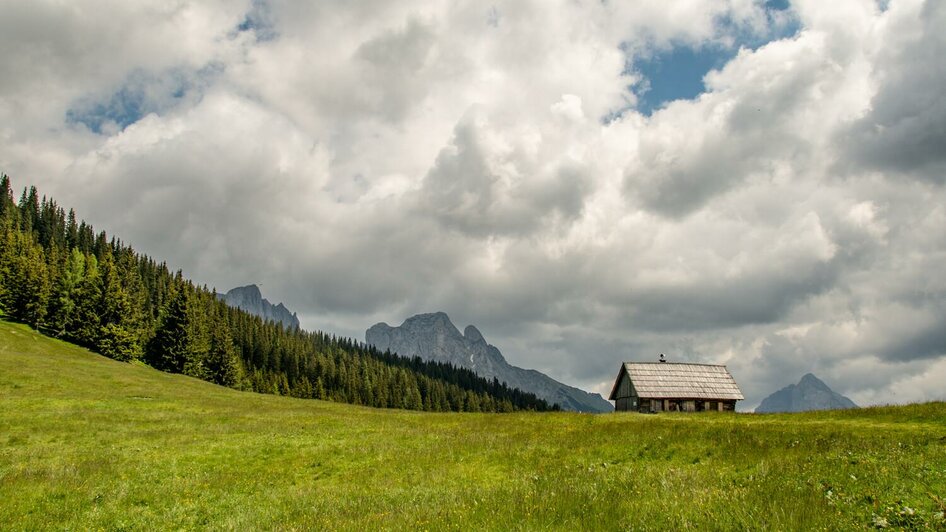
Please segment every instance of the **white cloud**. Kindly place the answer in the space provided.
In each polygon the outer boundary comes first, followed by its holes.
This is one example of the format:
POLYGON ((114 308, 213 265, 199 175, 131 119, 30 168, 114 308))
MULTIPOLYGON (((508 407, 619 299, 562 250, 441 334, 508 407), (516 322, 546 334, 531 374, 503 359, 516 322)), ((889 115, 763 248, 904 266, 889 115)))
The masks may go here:
POLYGON ((914 399, 933 398, 946 349, 946 280, 946 200, 943 177, 942 8, 936 1, 896 0, 883 12, 872 1, 794 2, 790 14, 768 14, 759 2, 685 0, 658 4, 583 1, 474 3, 365 1, 334 3, 258 0, 254 2, 99 3, 70 6, 38 1, 0 4, 0 168, 21 185, 30 182, 129 243, 218 288, 260 282, 267 297, 300 312, 306 326, 357 336, 376 321, 396 322, 412 313, 445 309, 458 323, 474 323, 514 362, 596 390, 610 380, 620 360, 651 359, 656 355, 728 363, 753 403, 811 370, 858 401, 879 401, 895 387, 912 386, 914 399), (802 24, 797 35, 740 52, 705 78, 706 92, 643 117, 628 86, 644 81, 626 65, 672 46, 731 45, 781 32, 793 16, 802 24))

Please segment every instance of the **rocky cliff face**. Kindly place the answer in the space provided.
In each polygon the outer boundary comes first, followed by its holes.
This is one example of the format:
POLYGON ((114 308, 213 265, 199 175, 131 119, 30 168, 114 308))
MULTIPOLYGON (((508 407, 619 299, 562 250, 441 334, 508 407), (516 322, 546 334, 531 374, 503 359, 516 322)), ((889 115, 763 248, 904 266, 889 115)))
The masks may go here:
POLYGON ((273 305, 262 296, 258 286, 254 284, 233 289, 224 294, 217 295, 231 307, 235 307, 267 320, 281 323, 287 328, 300 329, 300 324, 296 314, 290 311, 281 303, 273 305))
POLYGON ((773 412, 800 412, 804 411, 857 408, 856 404, 846 397, 833 391, 823 382, 810 373, 802 377, 799 383, 788 386, 772 394, 763 400, 761 404, 754 411, 758 413, 773 412))
POLYGON ((510 386, 532 393, 549 402, 558 404, 565 410, 592 412, 607 412, 613 410, 612 405, 598 394, 591 394, 559 382, 535 370, 529 370, 510 365, 497 348, 487 343, 482 334, 472 325, 466 327, 462 335, 444 312, 412 316, 399 327, 392 327, 384 323, 377 324, 366 330, 366 342, 382 350, 389 350, 402 356, 418 356, 424 359, 444 362, 470 369, 479 375, 489 379, 496 378, 510 386))

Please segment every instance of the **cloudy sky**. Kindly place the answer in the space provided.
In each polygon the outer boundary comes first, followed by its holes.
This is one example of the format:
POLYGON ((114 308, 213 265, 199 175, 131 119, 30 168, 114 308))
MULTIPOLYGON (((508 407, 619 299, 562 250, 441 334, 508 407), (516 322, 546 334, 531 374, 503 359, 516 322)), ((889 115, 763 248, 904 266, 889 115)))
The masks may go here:
POLYGON ((911 0, 674 1, 546 0, 487 1, 287 0, 0 0, 0 168, 20 187, 32 183, 97 226, 217 289, 258 282, 266 297, 299 312, 304 326, 363 338, 365 328, 381 320, 394 325, 415 313, 445 310, 459 327, 473 322, 513 362, 590 390, 607 392, 621 360, 655 360, 659 352, 676 361, 727 363, 753 407, 767 394, 812 372, 860 404, 946 399, 946 68, 946 2, 911 0))

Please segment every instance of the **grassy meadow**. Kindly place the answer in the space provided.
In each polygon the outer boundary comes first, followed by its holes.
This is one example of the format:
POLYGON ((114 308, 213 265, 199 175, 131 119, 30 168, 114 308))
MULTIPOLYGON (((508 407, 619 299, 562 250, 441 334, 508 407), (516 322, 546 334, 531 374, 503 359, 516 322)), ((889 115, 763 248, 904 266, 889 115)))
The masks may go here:
POLYGON ((660 530, 699 529, 847 530, 878 526, 946 530, 946 403, 794 415, 702 414, 436 414, 374 409, 234 391, 190 378, 162 373, 142 365, 120 363, 40 335, 21 325, 0 321, 0 528, 7 530, 70 529, 331 529, 660 530))

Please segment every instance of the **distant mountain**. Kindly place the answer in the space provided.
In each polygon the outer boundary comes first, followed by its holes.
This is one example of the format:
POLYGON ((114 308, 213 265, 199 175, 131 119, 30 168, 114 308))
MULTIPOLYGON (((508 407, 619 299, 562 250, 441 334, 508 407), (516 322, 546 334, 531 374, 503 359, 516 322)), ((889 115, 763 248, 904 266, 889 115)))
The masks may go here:
POLYGON ((295 312, 291 312, 281 303, 274 305, 262 296, 258 286, 252 283, 251 285, 235 288, 224 294, 218 294, 219 298, 225 301, 227 305, 237 308, 270 321, 281 323, 288 329, 300 329, 300 324, 295 312))
POLYGON ((787 386, 765 398, 755 410, 756 413, 777 412, 798 412, 816 410, 823 410, 857 408, 856 404, 846 397, 831 390, 827 385, 809 372, 801 378, 800 383, 787 386))
POLYGON ((418 356, 425 360, 434 360, 473 370, 477 374, 488 379, 496 378, 509 386, 531 393, 551 403, 555 403, 565 410, 592 412, 610 412, 614 407, 598 394, 592 394, 559 382, 535 370, 529 370, 510 365, 497 348, 487 343, 481 333, 472 324, 461 334, 444 312, 437 313, 416 315, 408 319, 399 327, 392 327, 384 323, 379 323, 366 330, 366 343, 373 345, 382 351, 387 350, 408 357, 418 356))

